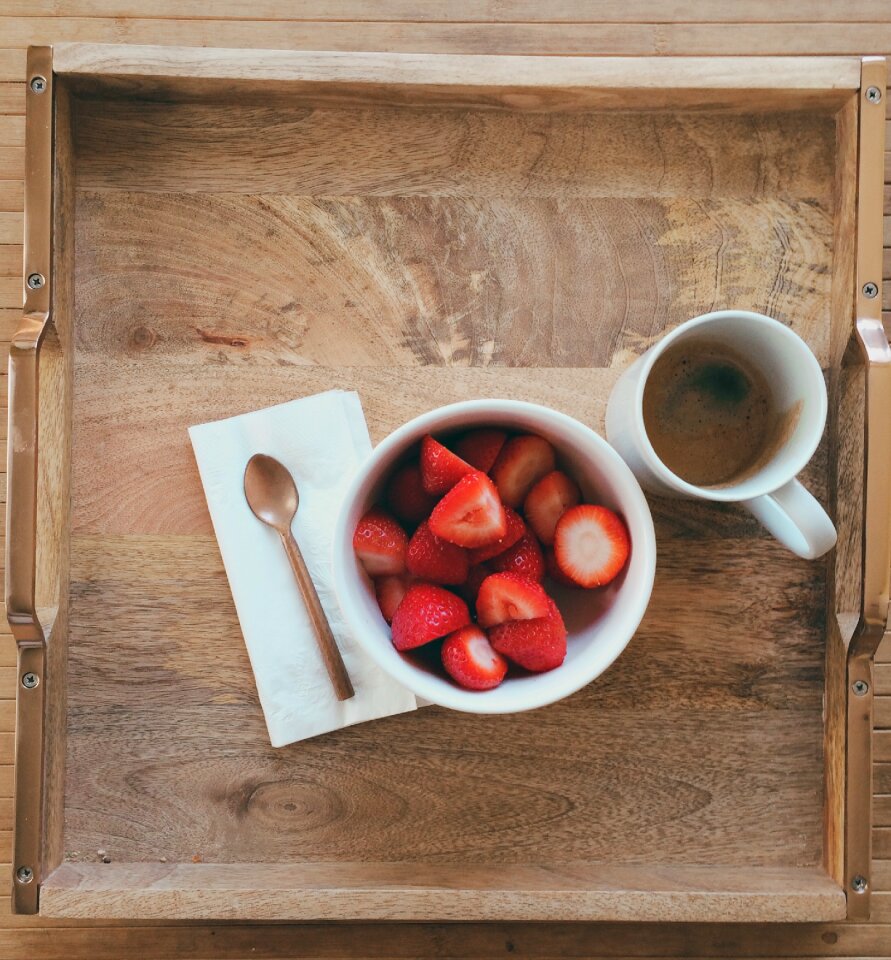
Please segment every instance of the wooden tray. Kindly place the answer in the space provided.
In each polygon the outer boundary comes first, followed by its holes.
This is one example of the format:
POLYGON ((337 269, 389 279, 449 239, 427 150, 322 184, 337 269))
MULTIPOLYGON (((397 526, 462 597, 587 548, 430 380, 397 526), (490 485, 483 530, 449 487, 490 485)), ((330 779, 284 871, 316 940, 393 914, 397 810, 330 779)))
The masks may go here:
POLYGON ((29 52, 24 322, 11 350, 7 613, 20 648, 14 882, 15 909, 69 917, 723 920, 829 920, 869 914, 871 657, 885 630, 890 576, 887 409, 891 355, 880 324, 882 150, 884 61, 847 58, 619 59, 364 55, 68 45, 29 52), (839 524, 839 549, 819 564, 793 558, 737 508, 652 499, 661 556, 651 609, 627 652, 603 677, 563 703, 525 715, 479 718, 432 708, 271 750, 185 427, 336 386, 359 389, 375 441, 416 413, 456 399, 500 394, 547 403, 602 429, 606 397, 620 370, 670 326, 721 306, 749 308, 775 316, 804 336, 826 368, 831 394, 828 435, 804 477, 839 524))

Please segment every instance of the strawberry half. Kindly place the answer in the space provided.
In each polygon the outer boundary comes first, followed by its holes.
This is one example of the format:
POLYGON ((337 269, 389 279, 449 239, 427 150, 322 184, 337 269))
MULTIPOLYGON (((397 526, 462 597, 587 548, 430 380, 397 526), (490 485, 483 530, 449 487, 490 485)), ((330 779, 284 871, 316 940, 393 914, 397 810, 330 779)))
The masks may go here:
POLYGON ((510 572, 534 581, 540 581, 544 578, 545 568, 543 555, 537 540, 528 531, 514 546, 491 559, 490 564, 496 572, 510 572))
POLYGON ((540 436, 529 434, 525 434, 511 439, 506 442, 491 470, 491 474, 504 504, 516 508, 520 505, 534 484, 547 474, 555 469, 555 453, 550 443, 540 436))
POLYGON ((507 435, 505 431, 497 429, 478 429, 470 432, 455 444, 455 451, 458 456, 477 469, 483 472, 489 472, 506 440, 507 435))
POLYGON ((586 588, 603 586, 613 580, 625 564, 630 550, 630 543, 626 527, 621 518, 612 511, 602 506, 586 504, 569 508, 557 523, 554 542, 555 559, 560 570, 578 585, 586 588))
POLYGON ((454 585, 463 583, 467 577, 469 566, 469 553, 464 549, 438 537, 432 530, 429 521, 425 521, 417 529, 408 543, 405 559, 409 573, 418 578, 446 585, 454 585))
POLYGON ((379 509, 373 508, 360 519, 354 532, 353 543, 354 551, 371 577, 402 573, 406 569, 405 558, 408 541, 406 533, 390 515, 379 509))
POLYGON ((387 623, 391 623, 397 609, 412 582, 412 577, 404 575, 389 575, 375 579, 375 592, 377 601, 382 614, 387 623))
POLYGON ((490 544, 472 549, 470 555, 472 563, 482 563, 496 556, 515 544, 527 531, 526 525, 520 516, 509 507, 504 507, 506 523, 506 532, 502 537, 490 544))
POLYGON ((524 514, 529 525, 542 543, 549 546, 553 543, 555 529, 558 521, 566 510, 580 503, 581 495, 579 488, 565 473, 555 470, 547 474, 532 487, 524 500, 524 514))
POLYGON ((484 627, 491 627, 507 621, 537 619, 548 615, 548 597, 539 583, 511 573, 494 573, 481 584, 476 602, 477 622, 484 627))
POLYGON ((421 445, 420 466, 423 488, 429 494, 438 496, 447 492, 466 474, 475 468, 450 451, 428 434, 423 439, 421 445))
POLYGON ((562 665, 567 652, 566 629, 556 604, 549 597, 547 616, 535 619, 510 621, 497 625, 489 630, 489 640, 494 649, 518 665, 532 672, 544 672, 562 665))
POLYGON ((395 648, 402 651, 416 648, 455 631, 470 624, 470 617, 467 605, 457 596, 444 588, 431 584, 415 583, 408 589, 393 618, 392 627, 392 641, 395 648))
POLYGON ((442 663, 447 673, 462 687, 472 690, 488 690, 498 686, 505 677, 508 667, 507 661, 492 648, 485 633, 476 626, 468 626, 457 631, 446 638, 441 651, 442 663))
POLYGON ((387 504, 394 515, 403 522, 409 525, 415 525, 428 517, 436 503, 436 497, 426 492, 422 484, 420 467, 416 464, 408 464, 395 471, 387 487, 386 498, 387 504))
POLYGON ((458 482, 437 504, 430 516, 429 523, 431 530, 439 537, 462 547, 477 547, 490 544, 504 536, 507 530, 507 523, 504 509, 494 485, 488 476, 477 470, 460 478, 458 482))

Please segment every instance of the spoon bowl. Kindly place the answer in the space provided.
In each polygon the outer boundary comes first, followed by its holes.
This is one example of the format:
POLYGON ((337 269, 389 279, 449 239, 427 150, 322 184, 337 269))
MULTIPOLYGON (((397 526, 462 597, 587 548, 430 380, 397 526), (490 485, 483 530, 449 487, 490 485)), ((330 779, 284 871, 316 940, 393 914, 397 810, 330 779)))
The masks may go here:
POLYGON ((249 460, 246 466, 244 477, 244 488, 246 499, 251 510, 258 519, 280 531, 291 526, 299 504, 299 494, 291 473, 281 462, 265 454, 255 454, 249 460))

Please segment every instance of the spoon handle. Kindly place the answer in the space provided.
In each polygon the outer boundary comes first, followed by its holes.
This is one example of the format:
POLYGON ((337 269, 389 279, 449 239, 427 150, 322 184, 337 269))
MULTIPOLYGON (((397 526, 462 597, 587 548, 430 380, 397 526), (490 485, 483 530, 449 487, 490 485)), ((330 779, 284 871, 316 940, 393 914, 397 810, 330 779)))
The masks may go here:
POLYGON ((323 660, 338 700, 343 701, 354 697, 354 691, 348 674, 312 580, 293 534, 289 530, 280 532, 281 538, 308 612, 323 660))

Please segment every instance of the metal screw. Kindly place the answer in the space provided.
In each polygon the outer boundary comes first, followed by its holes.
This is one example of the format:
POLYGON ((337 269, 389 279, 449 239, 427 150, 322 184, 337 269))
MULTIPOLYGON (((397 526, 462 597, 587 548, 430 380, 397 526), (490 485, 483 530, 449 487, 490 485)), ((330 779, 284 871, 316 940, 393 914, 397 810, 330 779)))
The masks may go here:
POLYGON ((861 894, 867 890, 868 884, 867 879, 859 874, 852 877, 851 886, 855 893, 861 894))
POLYGON ((862 290, 864 296, 869 299, 874 299, 878 293, 878 287, 876 283, 872 282, 868 282, 863 285, 862 290))
POLYGON ((36 688, 39 683, 39 678, 34 672, 27 672, 22 677, 22 684, 24 688, 31 689, 36 688))
POLYGON ((869 686, 868 683, 862 680, 857 680, 852 685, 852 689, 855 695, 859 697, 865 696, 869 690, 869 686))
POLYGON ((45 282, 45 278, 39 272, 28 275, 27 282, 28 287, 32 289, 38 289, 42 288, 45 282))
POLYGON ((876 104, 880 102, 882 98, 882 92, 880 88, 876 86, 871 86, 866 89, 865 96, 867 101, 873 104, 876 104))
POLYGON ((39 94, 44 92, 47 87, 47 81, 43 76, 37 75, 30 80, 30 87, 32 91, 39 94))
POLYGON ((16 878, 20 883, 27 884, 33 881, 34 875, 33 871, 30 867, 22 866, 16 871, 16 878))

